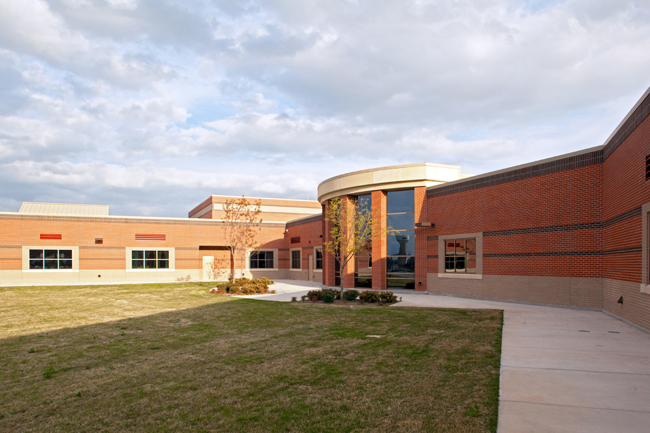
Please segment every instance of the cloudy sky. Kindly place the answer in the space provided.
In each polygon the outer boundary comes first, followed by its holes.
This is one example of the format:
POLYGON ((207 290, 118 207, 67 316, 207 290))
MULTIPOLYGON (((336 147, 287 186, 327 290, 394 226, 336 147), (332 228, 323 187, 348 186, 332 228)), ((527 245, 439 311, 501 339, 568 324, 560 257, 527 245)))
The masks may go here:
POLYGON ((465 173, 478 174, 602 144, 650 84, 650 0, 222 0, 0 0, 0 211, 17 211, 22 201, 110 204, 112 215, 182 216, 211 194, 316 199, 316 185, 326 178, 354 170, 404 163, 429 162, 460 165, 465 173))

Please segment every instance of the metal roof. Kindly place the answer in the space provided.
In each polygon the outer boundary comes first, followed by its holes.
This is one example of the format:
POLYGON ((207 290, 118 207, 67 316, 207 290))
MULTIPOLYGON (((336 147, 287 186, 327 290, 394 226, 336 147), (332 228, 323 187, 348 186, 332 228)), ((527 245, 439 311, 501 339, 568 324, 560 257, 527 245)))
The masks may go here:
POLYGON ((23 202, 19 211, 22 214, 45 215, 57 215, 80 216, 109 216, 109 205, 94 205, 72 204, 45 203, 23 202))

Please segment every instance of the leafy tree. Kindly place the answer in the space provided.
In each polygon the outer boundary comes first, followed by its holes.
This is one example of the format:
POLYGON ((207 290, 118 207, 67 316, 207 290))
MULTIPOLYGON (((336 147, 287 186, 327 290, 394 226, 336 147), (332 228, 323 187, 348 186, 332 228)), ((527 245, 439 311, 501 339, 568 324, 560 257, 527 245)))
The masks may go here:
POLYGON ((343 276, 346 268, 356 255, 371 252, 371 241, 373 237, 373 230, 380 230, 382 235, 393 231, 389 228, 383 228, 373 227, 372 210, 366 206, 360 205, 356 199, 347 202, 338 197, 329 200, 324 217, 325 221, 332 223, 329 233, 329 240, 323 242, 323 248, 339 262, 341 274, 340 285, 341 298, 343 299, 343 276))
POLYGON ((233 280, 235 276, 236 258, 239 257, 240 261, 240 274, 242 278, 244 277, 243 270, 247 251, 257 247, 256 242, 256 236, 261 231, 260 224, 262 223, 261 212, 261 201, 250 202, 243 196, 240 198, 226 200, 223 206, 224 212, 223 220, 224 224, 224 238, 233 258, 233 280))

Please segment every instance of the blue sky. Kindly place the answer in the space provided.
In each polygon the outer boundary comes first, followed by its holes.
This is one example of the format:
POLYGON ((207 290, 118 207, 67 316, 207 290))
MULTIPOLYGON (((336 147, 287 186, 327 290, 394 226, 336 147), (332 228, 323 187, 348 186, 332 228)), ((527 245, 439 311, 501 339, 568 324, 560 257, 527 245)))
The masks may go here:
POLYGON ((22 201, 109 204, 113 215, 182 216, 211 194, 315 199, 318 182, 341 173, 385 165, 426 162, 460 165, 465 173, 478 174, 602 144, 650 84, 650 1, 601 0, 527 1, 505 0, 444 1, 284 0, 260 1, 156 0, 4 0, 0 8, 0 211, 17 211, 22 201))

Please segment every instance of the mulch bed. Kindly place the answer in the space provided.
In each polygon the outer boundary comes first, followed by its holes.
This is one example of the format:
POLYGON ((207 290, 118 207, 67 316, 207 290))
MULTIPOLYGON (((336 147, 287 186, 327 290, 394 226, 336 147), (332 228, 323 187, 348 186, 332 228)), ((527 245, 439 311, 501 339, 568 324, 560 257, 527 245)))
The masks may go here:
MULTIPOLYGON (((382 302, 375 302, 373 303, 363 302, 359 300, 352 301, 340 300, 335 300, 329 304, 344 305, 354 305, 377 306, 383 306, 392 305, 402 302, 398 301, 390 304, 382 302)), ((308 304, 310 303, 317 304, 328 304, 321 300, 314 301, 312 300, 307 300, 303 301, 298 298, 296 301, 290 301, 293 302, 308 304)))

